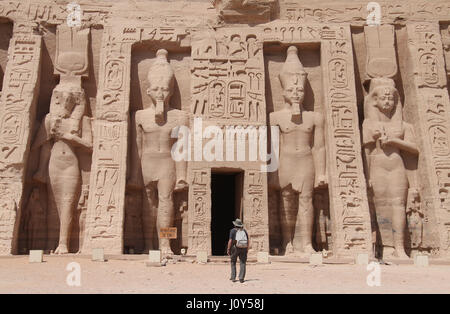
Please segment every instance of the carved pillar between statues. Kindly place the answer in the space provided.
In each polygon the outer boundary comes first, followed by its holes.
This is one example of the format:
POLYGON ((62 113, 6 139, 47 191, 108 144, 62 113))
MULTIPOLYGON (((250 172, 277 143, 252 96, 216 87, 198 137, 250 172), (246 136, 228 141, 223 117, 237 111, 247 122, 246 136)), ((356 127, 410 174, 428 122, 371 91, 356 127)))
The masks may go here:
POLYGON ((36 106, 40 80, 41 44, 41 36, 34 33, 36 24, 27 22, 14 22, 13 38, 10 41, 8 62, 6 67, 0 103, 0 153, 0 200, 0 255, 7 254, 17 254, 18 227, 19 227, 22 202, 23 185, 25 180, 26 166, 30 149, 31 135, 35 118, 36 106))
POLYGON ((449 116, 450 107, 445 68, 443 46, 438 23, 412 23, 407 25, 409 58, 410 62, 408 79, 412 90, 411 106, 413 106, 414 114, 417 119, 415 125, 417 131, 421 153, 419 161, 419 175, 426 181, 422 181, 422 204, 426 207, 425 210, 435 213, 437 232, 432 235, 438 239, 438 245, 442 253, 448 254, 450 249, 450 160, 449 127, 450 123, 449 116))
POLYGON ((23 185, 25 180, 26 166, 30 147, 32 124, 35 118, 36 105, 39 88, 39 74, 41 58, 41 36, 34 34, 36 23, 20 22, 15 22, 13 36, 10 42, 9 53, 9 59, 6 69, 3 86, 0 111, 1 127, 0 143, 1 147, 1 169, 2 173, 0 187, 2 198, 0 226, 1 224, 0 247, 0 254, 17 254, 17 250, 18 226, 19 228, 22 200, 23 185))
POLYGON ((103 248, 107 254, 122 254, 123 244, 124 208, 128 142, 129 104, 130 82, 131 50, 132 42, 118 37, 122 34, 122 28, 117 30, 112 27, 106 27, 103 35, 102 52, 100 64, 100 75, 96 111, 94 115, 94 142, 89 199, 86 221, 86 233, 83 251, 87 253, 94 248, 103 248))
POLYGON ((346 26, 343 31, 342 39, 322 40, 321 51, 321 64, 323 71, 323 80, 325 95, 324 113, 326 118, 327 160, 330 200, 330 211, 332 224, 333 246, 335 255, 346 256, 371 252, 372 246, 371 228, 366 185, 363 170, 355 86, 354 65, 350 27, 346 26))
POLYGON ((260 252, 269 252, 269 225, 268 210, 267 203, 268 205, 267 184, 267 174, 259 171, 260 170, 250 170, 245 171, 244 184, 244 197, 243 216, 246 222, 246 229, 251 237, 251 247, 249 251, 249 254, 260 252))
POLYGON ((188 223, 189 227, 188 234, 188 250, 189 254, 194 254, 198 251, 207 251, 209 255, 211 252, 211 201, 211 168, 205 168, 203 169, 195 169, 189 170, 190 175, 189 184, 189 214, 188 223))

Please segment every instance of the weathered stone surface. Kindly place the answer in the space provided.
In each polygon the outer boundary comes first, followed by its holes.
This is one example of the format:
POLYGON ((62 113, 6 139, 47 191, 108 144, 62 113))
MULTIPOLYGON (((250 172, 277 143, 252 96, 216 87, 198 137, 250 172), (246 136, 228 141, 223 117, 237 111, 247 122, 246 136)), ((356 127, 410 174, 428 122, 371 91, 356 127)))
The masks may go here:
POLYGON ((11 37, 6 30, 0 40, 0 78, 3 83, 0 99, 0 255, 24 253, 35 249, 58 253, 79 252, 90 254, 99 247, 107 254, 137 254, 157 250, 164 256, 178 254, 193 256, 225 255, 229 229, 236 218, 241 218, 250 237, 249 255, 258 256, 317 253, 351 257, 371 255, 374 244, 378 253, 403 257, 415 255, 422 251, 444 255, 450 253, 450 180, 449 108, 450 8, 448 1, 379 1, 379 6, 362 1, 217 0, 213 1, 80 1, 78 6, 62 1, 11 1, 0 1, 0 17, 13 25, 11 37), (167 239, 160 230, 177 227, 177 239, 167 239))

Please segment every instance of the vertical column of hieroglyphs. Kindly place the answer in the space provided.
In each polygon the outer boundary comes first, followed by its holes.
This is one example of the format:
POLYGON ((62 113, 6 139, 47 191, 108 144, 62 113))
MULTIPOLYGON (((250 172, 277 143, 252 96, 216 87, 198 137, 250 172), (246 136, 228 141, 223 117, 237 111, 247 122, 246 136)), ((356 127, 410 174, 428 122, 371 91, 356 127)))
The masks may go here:
MULTIPOLYGON (((197 130, 194 125, 194 145, 193 154, 194 160, 191 164, 191 176, 195 181, 196 173, 204 171, 210 173, 210 167, 226 167, 245 170, 246 176, 243 194, 244 222, 248 228, 251 237, 258 236, 261 246, 268 250, 268 244, 264 237, 268 234, 267 212, 261 209, 267 208, 266 179, 260 172, 261 162, 256 159, 250 160, 248 151, 250 135, 258 132, 257 127, 265 126, 266 116, 264 65, 262 42, 258 38, 258 30, 229 28, 211 32, 198 33, 193 36, 192 43, 192 69, 191 93, 192 101, 191 110, 195 118, 202 118, 203 128, 197 130), (223 159, 210 162, 199 161, 197 157, 204 159, 205 156, 200 156, 195 148, 195 141, 203 135, 199 133, 208 126, 217 126, 222 130, 223 138, 225 142, 223 159), (234 146, 233 152, 229 157, 225 151, 229 141, 238 141, 237 137, 227 137, 227 132, 232 129, 246 135, 244 139, 246 152, 237 151, 238 145, 234 146), (261 192, 253 197, 249 194, 249 174, 255 175, 261 175, 260 188, 261 192), (259 206, 261 210, 253 211, 250 204, 252 200, 259 206), (261 221, 265 225, 258 225, 261 221)), ((210 220, 210 193, 208 188, 206 215, 210 220)), ((190 200, 195 201, 195 184, 190 189, 190 200)), ((201 225, 195 221, 190 220, 191 232, 193 227, 201 225)), ((210 233, 208 220, 206 225, 207 233, 210 233)), ((210 244, 208 239, 207 247, 209 251, 210 244)), ((190 245, 190 251, 196 249, 190 245)))
POLYGON ((417 112, 421 143, 421 158, 419 166, 421 170, 421 177, 426 181, 422 182, 423 194, 422 203, 426 205, 428 210, 434 210, 437 220, 441 251, 448 251, 450 247, 450 175, 449 114, 450 110, 444 59, 442 42, 438 23, 413 23, 407 25, 408 37, 408 44, 412 67, 410 71, 413 77, 414 105, 417 112))
POLYGON ((268 210, 266 210, 267 206, 267 175, 257 170, 250 170, 245 172, 244 185, 244 206, 243 206, 245 226, 251 237, 251 252, 269 252, 268 224, 268 210))
POLYGON ((18 225, 20 220, 20 210, 26 163, 30 147, 32 124, 35 119, 36 104, 39 87, 39 78, 41 51, 41 36, 34 34, 33 30, 37 26, 32 23, 26 23, 16 22, 8 53, 9 57, 5 72, 0 105, 0 237, 0 254, 16 253, 16 245, 18 225))
POLYGON ((123 236, 124 205, 126 174, 127 143, 130 78, 131 46, 135 38, 128 39, 126 30, 121 28, 106 27, 103 34, 102 51, 100 65, 99 89, 97 99, 96 111, 94 115, 94 144, 90 185, 89 201, 86 221, 85 242, 83 250, 87 252, 93 248, 104 248, 105 252, 113 254, 122 254, 123 236))
POLYGON ((334 39, 322 41, 321 50, 321 61, 323 72, 325 111, 327 129, 326 133, 327 143, 327 165, 329 181, 331 216, 333 224, 333 242, 337 255, 352 255, 359 252, 368 252, 371 248, 371 232, 370 219, 362 161, 356 96, 352 45, 350 34, 350 30, 348 26, 341 30, 343 37, 338 40, 334 39))
POLYGON ((211 180, 211 172, 209 168, 192 170, 190 175, 189 200, 189 211, 188 224, 189 228, 188 233, 188 242, 189 254, 194 254, 198 251, 205 251, 211 254, 211 236, 210 232, 211 220, 211 192, 210 188, 211 180))

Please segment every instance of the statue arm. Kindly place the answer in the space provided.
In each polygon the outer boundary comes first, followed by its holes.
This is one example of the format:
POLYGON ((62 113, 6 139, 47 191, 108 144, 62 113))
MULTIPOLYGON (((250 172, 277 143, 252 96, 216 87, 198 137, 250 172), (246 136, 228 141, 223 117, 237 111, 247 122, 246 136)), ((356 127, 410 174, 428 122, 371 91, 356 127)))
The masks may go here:
POLYGON ((93 145, 92 125, 92 119, 86 116, 83 116, 81 124, 82 126, 82 139, 86 145, 83 145, 90 151, 92 151, 93 145))
MULTIPOLYGON (((181 190, 188 187, 187 179, 187 161, 185 160, 179 160, 181 161, 176 161, 176 190, 181 190)), ((180 126, 183 126, 188 127, 189 125, 189 117, 186 113, 182 112, 182 117, 180 120, 180 126)))
POLYGON ((325 147, 324 124, 324 120, 323 115, 319 113, 314 113, 315 127, 314 138, 313 157, 315 166, 316 178, 315 186, 319 186, 327 184, 326 173, 326 152, 325 147))
POLYGON ((35 150, 39 148, 44 144, 50 139, 49 136, 47 125, 49 120, 49 114, 47 114, 47 115, 41 123, 40 125, 34 141, 31 147, 31 150, 35 150))
MULTIPOLYGON (((82 132, 78 131, 74 132, 74 129, 72 128, 73 124, 71 125, 71 129, 69 133, 62 134, 61 138, 72 143, 75 146, 81 147, 90 152, 92 152, 93 148, 92 126, 90 117, 84 116, 86 117, 81 116, 81 121, 77 122, 78 128, 82 132)), ((73 123, 72 119, 70 122, 73 123)))
POLYGON ((130 176, 128 180, 128 184, 129 186, 137 189, 141 186, 139 178, 140 178, 141 163, 142 149, 142 131, 140 127, 139 117, 136 111, 135 113, 132 114, 131 125, 131 145, 130 150, 131 148, 130 161, 130 176))
POLYGON ((370 129, 370 123, 368 119, 364 120, 362 128, 364 156, 365 165, 364 170, 367 182, 369 188, 373 187, 372 186, 370 178, 370 156, 375 147, 376 142, 377 140, 373 135, 373 134, 370 129))
POLYGON ((64 139, 70 142, 75 146, 82 147, 88 150, 88 151, 92 151, 93 146, 92 141, 93 140, 88 140, 84 138, 78 136, 74 134, 67 134, 67 133, 62 135, 62 139, 64 139))
POLYGON ((136 152, 139 159, 142 158, 142 131, 141 127, 140 118, 137 112, 136 112, 134 116, 133 123, 134 127, 133 130, 135 133, 136 140, 134 143, 136 146, 136 152))
POLYGON ((411 152, 407 150, 402 150, 401 154, 403 158, 407 174, 410 189, 411 188, 416 189, 420 188, 418 182, 419 182, 417 170, 418 168, 418 156, 419 152, 415 140, 415 136, 414 131, 412 125, 405 123, 405 138, 404 136, 405 141, 414 145, 417 150, 417 153, 411 152))
POLYGON ((381 138, 381 134, 380 130, 375 130, 373 129, 373 125, 370 120, 366 119, 363 121, 362 130, 363 146, 369 146, 372 144, 376 144, 377 141, 380 136, 381 138))
POLYGON ((83 117, 85 113, 86 103, 86 101, 84 97, 82 97, 79 102, 74 108, 70 117, 70 132, 73 133, 80 133, 79 131, 82 127, 82 125, 81 125, 83 117))
POLYGON ((404 139, 396 138, 389 138, 383 141, 382 145, 389 145, 394 146, 400 149, 401 150, 414 155, 418 155, 419 153, 418 147, 415 141, 412 128, 410 125, 405 123, 406 126, 404 139))

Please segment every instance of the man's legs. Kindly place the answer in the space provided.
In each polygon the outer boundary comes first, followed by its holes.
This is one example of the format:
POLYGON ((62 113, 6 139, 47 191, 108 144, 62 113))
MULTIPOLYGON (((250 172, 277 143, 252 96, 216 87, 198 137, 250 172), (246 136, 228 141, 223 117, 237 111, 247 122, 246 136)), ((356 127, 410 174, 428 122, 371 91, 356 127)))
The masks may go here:
POLYGON ((249 250, 245 249, 237 249, 239 252, 240 268, 239 279, 242 283, 243 282, 245 277, 246 271, 247 252, 249 250))
POLYGON ((230 280, 233 280, 234 282, 236 275, 236 265, 238 254, 238 249, 234 246, 232 246, 231 249, 231 255, 230 253, 231 261, 231 273, 230 280))

